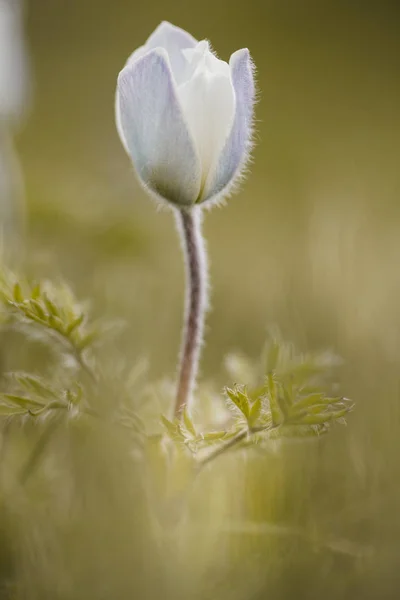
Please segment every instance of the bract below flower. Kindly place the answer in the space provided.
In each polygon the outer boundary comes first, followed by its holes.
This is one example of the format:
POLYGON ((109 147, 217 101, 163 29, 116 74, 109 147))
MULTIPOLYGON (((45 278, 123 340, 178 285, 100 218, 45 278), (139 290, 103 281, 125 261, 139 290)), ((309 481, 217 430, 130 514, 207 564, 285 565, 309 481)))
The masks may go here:
POLYGON ((131 158, 142 183, 157 198, 182 206, 215 201, 228 193, 244 166, 250 147, 254 99, 254 86, 252 62, 247 48, 239 50, 231 56, 229 64, 217 58, 206 41, 197 42, 189 33, 164 21, 153 33, 144 45, 135 51, 118 77, 116 101, 116 122, 121 141, 131 158))

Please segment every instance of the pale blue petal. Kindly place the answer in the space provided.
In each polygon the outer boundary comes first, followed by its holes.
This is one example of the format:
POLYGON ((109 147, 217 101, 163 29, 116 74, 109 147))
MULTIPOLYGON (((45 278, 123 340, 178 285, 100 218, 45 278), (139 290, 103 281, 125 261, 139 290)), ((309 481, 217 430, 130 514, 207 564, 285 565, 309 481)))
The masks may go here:
POLYGON ((220 195, 232 185, 244 166, 250 150, 255 92, 253 69, 250 55, 248 49, 240 49, 231 56, 230 62, 231 76, 236 98, 235 118, 232 129, 214 170, 209 176, 199 202, 211 200, 220 195))
MULTIPOLYGON (((126 62, 126 66, 130 65, 150 51, 156 48, 163 48, 167 51, 173 75, 175 80, 178 85, 186 79, 188 68, 188 62, 182 51, 187 49, 194 48, 198 42, 193 36, 184 30, 164 20, 154 31, 143 46, 138 47, 131 55, 126 62)), ((128 151, 121 126, 121 120, 119 108, 119 103, 118 90, 117 88, 115 102, 116 126, 122 142, 127 152, 128 151)))
POLYGON ((176 95, 176 88, 171 72, 166 51, 162 49, 155 49, 124 68, 118 79, 118 94, 120 126, 123 136, 123 141, 127 148, 138 174, 144 185, 158 196, 176 204, 185 205, 192 205, 198 197, 201 183, 201 164, 176 95))

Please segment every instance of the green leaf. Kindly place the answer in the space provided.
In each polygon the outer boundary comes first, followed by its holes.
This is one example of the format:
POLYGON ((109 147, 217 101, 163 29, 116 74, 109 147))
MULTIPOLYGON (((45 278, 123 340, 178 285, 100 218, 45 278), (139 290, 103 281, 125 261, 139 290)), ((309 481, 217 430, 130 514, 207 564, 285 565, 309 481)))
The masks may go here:
POLYGON ((49 325, 54 329, 63 334, 64 334, 65 329, 64 324, 61 319, 57 316, 50 314, 49 319, 49 325))
POLYGON ((295 392, 293 384, 291 380, 287 382, 283 386, 282 392, 284 397, 285 403, 286 406, 288 411, 292 408, 295 397, 295 392))
POLYGON ((348 407, 338 411, 325 412, 318 414, 307 414, 299 419, 299 424, 316 425, 323 424, 335 420, 339 419, 345 416, 349 411, 348 407))
POLYGON ((280 344, 277 339, 273 338, 268 342, 265 352, 265 372, 269 372, 274 371, 277 369, 279 363, 280 351, 280 344))
POLYGON ((50 385, 38 377, 27 373, 18 372, 14 372, 9 374, 20 386, 26 389, 35 393, 39 396, 49 397, 53 398, 57 397, 55 392, 50 385))
POLYGON ((30 305, 32 310, 42 321, 46 321, 48 320, 48 316, 46 313, 45 309, 41 303, 40 300, 31 299, 30 301, 30 305))
POLYGON ((43 294, 43 300, 50 315, 52 315, 55 317, 60 317, 60 312, 58 308, 55 303, 51 300, 47 294, 43 294))
POLYGON ((258 425, 264 429, 262 430, 268 430, 274 427, 274 425, 270 411, 263 411, 260 416, 258 420, 258 425))
POLYGON ((163 415, 161 415, 161 421, 167 432, 171 438, 172 439, 176 441, 185 441, 185 437, 182 432, 179 422, 172 422, 169 420, 163 415))
POLYGON ((47 403, 41 402, 28 397, 22 396, 15 394, 7 393, 3 393, 0 397, 7 403, 9 402, 15 405, 27 410, 41 408, 47 403))
POLYGON ((248 421, 250 429, 251 428, 255 426, 261 414, 263 403, 262 404, 262 400, 259 396, 253 403, 251 407, 249 416, 248 421))
POLYGON ((276 426, 282 423, 283 419, 280 404, 278 400, 278 392, 276 378, 272 372, 267 375, 266 387, 267 391, 269 404, 273 425, 276 426))
POLYGON ((328 427, 315 426, 303 425, 286 425, 286 424, 270 431, 269 438, 272 439, 279 439, 284 438, 295 439, 314 438, 319 436, 328 432, 328 427))
POLYGON ((98 336, 98 335, 97 331, 92 331, 81 338, 77 344, 78 348, 82 350, 87 347, 95 341, 98 336))
POLYGON ((186 406, 183 412, 183 422, 186 428, 190 434, 194 437, 197 435, 193 422, 190 417, 186 406))
POLYGON ((293 409, 297 411, 298 410, 307 408, 315 404, 319 404, 324 402, 325 394, 322 392, 315 392, 317 393, 312 393, 296 401, 293 406, 293 409))
POLYGON ((281 387, 283 386, 278 386, 277 397, 276 396, 277 400, 279 407, 283 416, 283 420, 286 420, 288 418, 290 409, 291 408, 291 404, 287 399, 288 395, 287 394, 287 390, 281 387))
POLYGON ((234 388, 236 389, 226 388, 225 387, 225 391, 229 398, 233 403, 242 413, 248 421, 250 414, 250 404, 249 399, 247 393, 238 387, 238 386, 234 388))
POLYGON ((71 333, 81 325, 84 320, 84 315, 82 312, 82 314, 71 322, 68 326, 65 331, 65 333, 68 337, 71 333))
POLYGON ((33 287, 31 291, 31 299, 36 300, 38 300, 41 294, 41 288, 40 283, 36 283, 33 287))
POLYGON ((22 292, 20 284, 17 281, 14 285, 13 290, 13 298, 15 302, 19 304, 23 302, 24 298, 22 292))

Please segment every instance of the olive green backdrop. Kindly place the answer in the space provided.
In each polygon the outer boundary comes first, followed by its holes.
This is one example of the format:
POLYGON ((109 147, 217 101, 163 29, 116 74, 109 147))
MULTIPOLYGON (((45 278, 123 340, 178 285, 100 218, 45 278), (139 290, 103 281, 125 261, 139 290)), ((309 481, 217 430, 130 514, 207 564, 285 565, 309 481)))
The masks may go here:
MULTIPOLYGON (((222 364, 227 351, 238 350, 256 358, 269 326, 276 325, 303 350, 329 348, 343 356, 342 391, 357 402, 346 428, 334 429, 322 449, 302 454, 308 479, 306 499, 299 479, 292 492, 308 502, 329 533, 373 548, 374 555, 363 597, 395 597, 400 533, 398 510, 400 499, 398 456, 400 449, 400 111, 400 12, 398 2, 362 2, 274 0, 225 0, 136 2, 124 0, 32 0, 27 7, 27 27, 35 85, 33 106, 17 142, 25 176, 27 203, 26 262, 31 273, 66 277, 80 296, 90 298, 94 312, 126 320, 119 344, 132 364, 141 355, 149 357, 152 377, 173 376, 178 348, 183 297, 183 269, 172 216, 156 209, 140 189, 115 131, 113 108, 116 77, 128 56, 164 18, 184 28, 198 38, 208 38, 219 55, 226 60, 234 50, 249 47, 257 69, 258 97, 254 156, 246 182, 225 208, 210 211, 205 225, 211 264, 212 298, 202 370, 202 379, 215 378, 221 387, 227 379, 222 364)), ((328 589, 321 587, 307 595, 309 571, 302 571, 300 551, 292 584, 305 598, 332 590, 332 598, 348 596, 358 566, 323 562, 328 589), (333 573, 351 573, 343 588, 329 580, 333 573)), ((291 593, 288 573, 283 595, 291 593)))
POLYGON ((136 351, 151 353, 160 373, 173 367, 179 331, 182 289, 182 268, 171 216, 157 213, 138 186, 115 131, 113 111, 115 78, 129 53, 144 41, 161 19, 167 19, 191 31, 199 39, 207 37, 224 60, 238 47, 249 46, 257 69, 258 99, 254 158, 246 184, 225 210, 216 210, 207 217, 206 228, 211 259, 213 297, 204 367, 208 373, 218 373, 222 355, 234 345, 253 355, 263 340, 265 326, 275 321, 292 336, 311 344, 330 345, 348 350, 367 345, 377 336, 392 358, 397 346, 397 296, 400 277, 398 266, 399 118, 399 10, 395 3, 262 1, 182 3, 70 0, 34 0, 28 5, 27 24, 35 81, 34 105, 19 141, 28 195, 30 247, 40 248, 38 260, 46 271, 58 268, 98 305, 109 302, 112 312, 125 313, 136 340, 136 351), (131 289, 128 305, 117 298, 120 285, 131 289), (160 330, 168 344, 156 343, 160 330))

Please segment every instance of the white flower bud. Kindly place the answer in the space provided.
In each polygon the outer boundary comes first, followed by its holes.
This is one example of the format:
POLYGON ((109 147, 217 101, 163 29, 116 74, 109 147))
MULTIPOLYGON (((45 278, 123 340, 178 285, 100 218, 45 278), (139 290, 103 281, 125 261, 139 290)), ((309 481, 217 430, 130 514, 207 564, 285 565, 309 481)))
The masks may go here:
POLYGON ((116 99, 116 123, 121 140, 132 160, 142 184, 156 197, 182 207, 206 202, 210 203, 227 194, 240 173, 247 159, 250 146, 254 99, 253 69, 248 49, 242 49, 232 55, 229 64, 217 58, 206 41, 197 42, 190 34, 164 21, 154 32, 143 46, 135 51, 119 75, 116 99))

